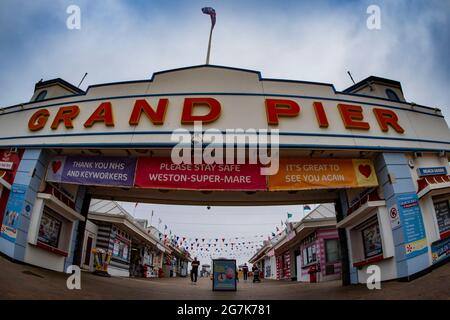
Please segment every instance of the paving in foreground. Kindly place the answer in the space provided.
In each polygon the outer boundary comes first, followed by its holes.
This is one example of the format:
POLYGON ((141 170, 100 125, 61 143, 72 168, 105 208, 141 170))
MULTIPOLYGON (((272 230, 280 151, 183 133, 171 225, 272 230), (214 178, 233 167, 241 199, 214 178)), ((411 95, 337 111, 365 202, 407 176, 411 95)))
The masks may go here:
POLYGON ((402 282, 394 281, 382 283, 382 290, 369 290, 363 285, 342 287, 340 281, 334 281, 326 283, 310 284, 287 281, 264 280, 260 283, 245 282, 241 280, 237 292, 212 292, 210 279, 200 278, 198 284, 193 286, 188 278, 141 279, 134 278, 100 277, 86 272, 82 272, 81 283, 81 290, 67 290, 66 283, 68 275, 39 268, 13 263, 0 256, 0 299, 130 299, 134 300, 149 299, 168 299, 172 300, 183 299, 189 300, 194 299, 256 299, 301 299, 420 299, 443 299, 450 300, 450 263, 447 264, 420 278, 410 282, 402 282))

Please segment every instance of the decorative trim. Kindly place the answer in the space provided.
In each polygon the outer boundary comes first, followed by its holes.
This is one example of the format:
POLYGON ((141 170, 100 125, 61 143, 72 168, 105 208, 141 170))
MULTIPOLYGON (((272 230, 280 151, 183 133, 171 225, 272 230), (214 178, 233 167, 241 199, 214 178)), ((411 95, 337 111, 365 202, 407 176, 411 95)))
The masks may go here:
POLYGON ((374 257, 357 262, 353 263, 353 267, 360 268, 364 266, 369 265, 373 263, 389 259, 390 258, 384 258, 383 254, 381 254, 374 257))
POLYGON ((59 249, 53 247, 45 244, 39 241, 37 241, 37 242, 34 246, 38 247, 45 250, 61 256, 67 257, 68 255, 68 253, 59 249))
MULTIPOLYGON (((71 133, 48 135, 19 136, 5 137, 0 137, 0 140, 25 139, 52 138, 63 137, 93 136, 102 136, 109 135, 113 136, 120 135, 172 135, 173 131, 162 131, 132 131, 110 132, 75 133, 71 133)), ((360 139, 392 140, 404 141, 419 142, 433 143, 446 144, 450 145, 450 141, 445 141, 422 139, 395 137, 372 136, 364 135, 331 134, 315 133, 289 132, 279 132, 279 136, 294 136, 317 137, 333 137, 353 139, 357 138, 360 139)), ((254 135, 251 133, 243 133, 246 135, 254 135)), ((226 130, 222 130, 221 133, 225 134, 226 130)), ((192 135, 193 131, 189 131, 192 135)), ((205 131, 201 132, 205 134, 205 131)), ((255 134, 259 136, 259 133, 255 134)))

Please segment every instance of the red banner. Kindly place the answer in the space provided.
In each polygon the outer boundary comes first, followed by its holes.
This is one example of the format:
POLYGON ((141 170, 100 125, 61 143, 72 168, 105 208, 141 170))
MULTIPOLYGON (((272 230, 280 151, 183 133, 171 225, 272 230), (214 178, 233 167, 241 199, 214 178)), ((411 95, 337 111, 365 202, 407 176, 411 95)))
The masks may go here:
POLYGON ((169 158, 145 158, 143 157, 138 159, 135 178, 135 186, 143 188, 171 189, 204 190, 267 190, 266 177, 260 174, 261 165, 253 164, 175 164, 169 158))
POLYGON ((6 181, 11 184, 13 183, 15 175, 19 165, 21 156, 21 153, 17 152, 13 152, 5 150, 0 150, 0 178, 4 179, 6 181))

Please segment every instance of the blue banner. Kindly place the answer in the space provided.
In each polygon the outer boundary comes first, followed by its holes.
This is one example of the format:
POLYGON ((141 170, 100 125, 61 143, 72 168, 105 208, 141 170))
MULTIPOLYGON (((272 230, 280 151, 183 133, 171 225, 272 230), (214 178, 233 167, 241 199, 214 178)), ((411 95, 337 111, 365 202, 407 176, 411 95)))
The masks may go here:
POLYGON ((432 259, 432 263, 434 264, 439 262, 442 261, 450 256, 450 238, 448 238, 441 241, 439 241, 435 243, 431 246, 432 259))
POLYGON ((224 259, 214 259, 213 262, 213 291, 234 291, 237 289, 236 280, 236 260, 224 259))
POLYGON ((0 236, 12 242, 15 242, 17 235, 17 229, 19 225, 19 219, 21 215, 25 205, 25 196, 28 186, 24 185, 17 184, 13 184, 11 190, 5 211, 1 228, 0 236))
POLYGON ((134 183, 134 178, 136 167, 136 158, 126 157, 103 157, 63 156, 53 158, 48 167, 46 180, 52 182, 86 185, 107 186, 111 186, 132 187, 134 183))
POLYGON ((446 167, 429 167, 425 168, 418 168, 417 171, 418 175, 421 176, 441 175, 445 175, 447 174, 447 170, 446 167))
POLYGON ((417 193, 401 194, 397 198, 397 202, 400 219, 402 224, 406 254, 406 258, 409 259, 427 252, 428 250, 425 231, 421 209, 420 210, 417 193))

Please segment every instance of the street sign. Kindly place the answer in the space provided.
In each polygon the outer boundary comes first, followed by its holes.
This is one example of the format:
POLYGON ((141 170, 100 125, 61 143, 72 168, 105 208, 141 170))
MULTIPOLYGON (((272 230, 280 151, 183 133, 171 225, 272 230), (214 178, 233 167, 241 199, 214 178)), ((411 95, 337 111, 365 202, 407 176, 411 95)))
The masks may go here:
POLYGON ((396 205, 394 205, 390 208, 389 212, 389 216, 391 224, 391 228, 393 229, 398 226, 400 225, 400 219, 398 209, 396 205))

